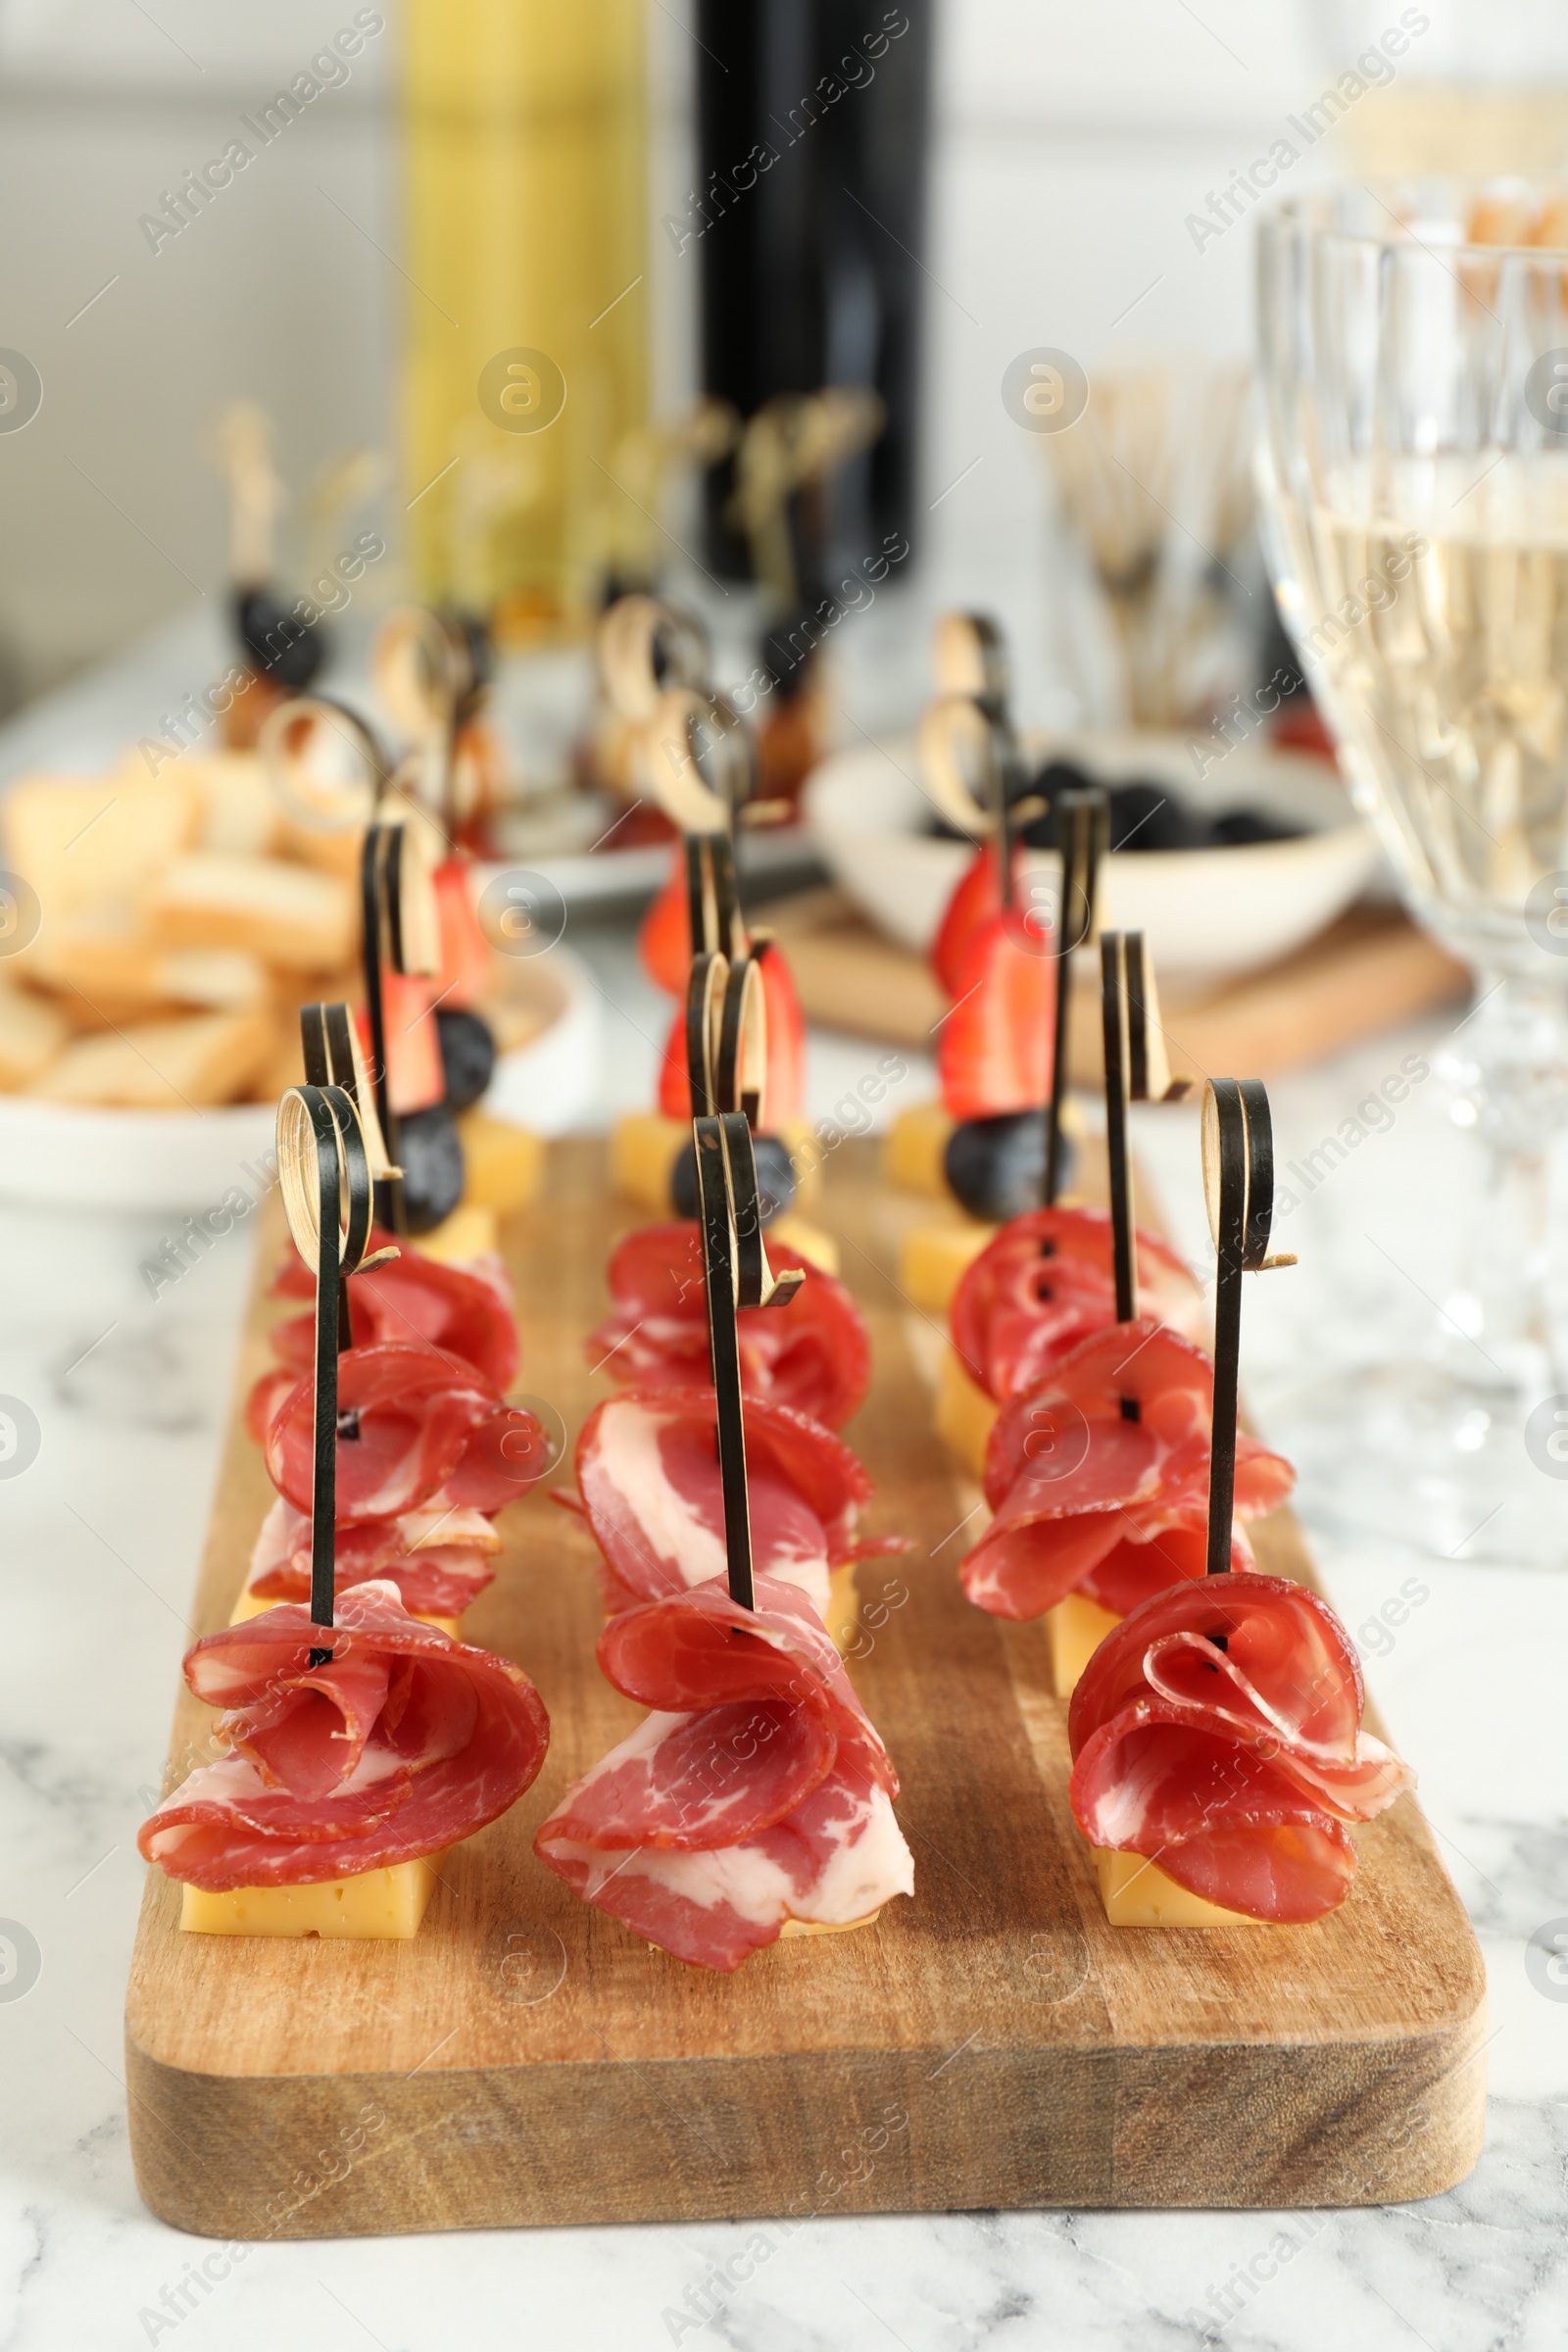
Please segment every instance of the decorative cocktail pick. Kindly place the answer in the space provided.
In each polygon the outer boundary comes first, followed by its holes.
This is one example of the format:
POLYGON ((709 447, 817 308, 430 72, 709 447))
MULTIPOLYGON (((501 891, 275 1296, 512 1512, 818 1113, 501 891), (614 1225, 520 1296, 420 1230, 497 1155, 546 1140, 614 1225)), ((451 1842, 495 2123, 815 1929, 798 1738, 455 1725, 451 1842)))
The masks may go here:
MULTIPOLYGON (((366 1264, 372 1218, 372 1184, 363 1132, 354 1102, 345 1087, 308 1085, 285 1092, 278 1108, 277 1143, 280 1187, 290 1230, 301 1257, 317 1276, 312 1532, 311 1616, 313 1627, 330 1630, 334 1621, 335 1522, 340 1285, 366 1264)), ((311 1667, 330 1661, 331 1645, 311 1649, 311 1667)))
POLYGON ((750 1130, 744 1112, 730 1111, 693 1119, 711 1370, 715 1396, 717 1447, 724 1516, 726 1561, 730 1595, 742 1607, 753 1608, 755 1601, 737 1315, 740 1308, 783 1304, 794 1296, 804 1277, 798 1268, 773 1278, 763 1246, 757 1173, 750 1130))
POLYGON ((389 613, 377 632, 371 656, 371 674, 379 697, 411 748, 403 770, 414 796, 450 838, 456 830, 455 759, 458 730, 483 700, 482 646, 455 614, 412 605, 389 613))
POLYGON ((1192 1078, 1171 1075, 1165 1036, 1159 1015, 1159 1004, 1152 954, 1142 932, 1127 933, 1124 956, 1128 1017, 1128 1094, 1133 1102, 1171 1102, 1183 1100, 1192 1090, 1192 1078))
POLYGON ((336 834, 361 832, 369 822, 387 780, 386 755, 359 713, 324 694, 297 695, 269 711, 256 742, 272 795, 290 821, 308 833, 336 834))
POLYGON ((401 974, 436 975, 440 967, 440 928, 426 839, 421 823, 374 823, 367 829, 361 863, 364 975, 371 1047, 375 1102, 389 1171, 381 1185, 383 1221, 399 1234, 407 1230, 401 1170, 393 1166, 400 1158, 397 1121, 390 1100, 382 971, 386 966, 401 974))
POLYGON ((1135 1317, 1137 1294, 1136 1242, 1132 1202, 1128 1124, 1131 1059, 1128 1011, 1127 934, 1111 932, 1101 935, 1102 1018, 1107 1159, 1117 1323, 1129 1322, 1135 1317))
POLYGON ((938 696, 965 695, 1005 724, 1010 688, 1009 669, 1005 643, 999 625, 988 614, 955 611, 941 614, 934 629, 933 660, 938 696))
POLYGON ((1048 1108, 1043 1206, 1055 1206, 1062 1173, 1061 1115, 1065 1096, 1071 956, 1095 936, 1099 866, 1109 846, 1109 798, 1103 786, 1064 787, 1053 800, 1061 874, 1056 949, 1057 972, 1052 1084, 1048 1108))
POLYGON ((1102 1001, 1108 1176, 1110 1197, 1117 1321, 1132 1320, 1137 1310, 1136 1226, 1132 1189, 1128 1111, 1130 1102, 1179 1101, 1190 1088, 1190 1079, 1171 1079, 1158 1013, 1152 962, 1143 933, 1102 933, 1102 1001))
POLYGON ((744 932, 740 917, 732 837, 725 830, 710 832, 691 830, 684 835, 689 921, 693 955, 716 954, 727 958, 745 949, 744 932))
POLYGON ((1223 1573, 1230 1570, 1238 1411, 1242 1274, 1297 1263, 1294 1253, 1268 1254, 1274 1200, 1274 1166, 1271 1121, 1266 1091, 1261 1081, 1210 1080, 1203 1097, 1201 1142, 1205 1198, 1217 1256, 1213 1401, 1206 1573, 1223 1573))
POLYGON ((648 794, 681 833, 732 835, 737 822, 754 812, 757 755, 746 723, 727 697, 684 686, 662 693, 642 734, 637 772, 648 794))
MULTIPOLYGON (((401 1178, 401 1170, 390 1163, 380 1128, 375 1100, 349 1008, 345 1004, 313 1003, 302 1006, 300 1016, 303 1057, 307 1084, 318 1089, 337 1086, 349 1095, 358 1115, 372 1186, 401 1178)), ((347 1273, 339 1277, 339 1351, 353 1345, 347 1273)), ((390 1248, 364 1259, 360 1269, 383 1262, 399 1254, 390 1248)))
POLYGON ((646 594, 622 596, 608 608, 599 627, 598 646, 601 671, 608 699, 619 718, 639 725, 654 717, 663 693, 682 687, 696 688, 709 671, 710 648, 702 622, 682 609, 646 594))
POLYGON ((710 1116, 716 1112, 715 1068, 719 1031, 728 980, 728 960, 722 953, 705 950, 694 955, 689 970, 685 1017, 686 1063, 693 1118, 710 1116))
POLYGON ((730 1593, 741 1606, 753 1607, 754 1597, 737 1314, 741 1308, 786 1304, 806 1280, 803 1268, 773 1275, 766 1254, 752 1131, 762 1114, 766 1060, 765 1009, 759 958, 744 952, 731 960, 719 952, 702 952, 693 956, 687 996, 686 1036, 697 1184, 730 1593))

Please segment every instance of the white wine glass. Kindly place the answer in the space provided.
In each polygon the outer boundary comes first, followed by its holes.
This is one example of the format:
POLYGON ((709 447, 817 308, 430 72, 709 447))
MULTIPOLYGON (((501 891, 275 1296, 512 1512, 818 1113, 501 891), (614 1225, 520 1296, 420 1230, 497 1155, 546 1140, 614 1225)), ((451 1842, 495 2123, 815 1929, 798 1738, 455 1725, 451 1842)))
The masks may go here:
POLYGON ((1295 1451, 1318 1514, 1346 1529, 1437 1553, 1568 1566, 1568 1377, 1549 1305, 1547 1173, 1551 1141, 1568 1121, 1568 182, 1435 179, 1314 189, 1260 222, 1258 289, 1264 532, 1280 609, 1338 744, 1354 800, 1380 835, 1411 913, 1475 973, 1475 1004, 1447 1060, 1489 1163, 1459 1289, 1442 1301, 1424 1357, 1337 1376, 1281 1400, 1279 1435, 1295 1451))

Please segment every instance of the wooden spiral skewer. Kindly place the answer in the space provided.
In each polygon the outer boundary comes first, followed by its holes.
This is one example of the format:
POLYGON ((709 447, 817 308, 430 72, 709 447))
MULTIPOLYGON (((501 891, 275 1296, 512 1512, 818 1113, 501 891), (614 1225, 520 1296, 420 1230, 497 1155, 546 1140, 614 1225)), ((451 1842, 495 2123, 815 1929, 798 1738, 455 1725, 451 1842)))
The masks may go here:
POLYGON ((367 829, 361 862, 364 977, 370 1035, 375 1102, 388 1164, 383 1189, 388 1224, 400 1235, 406 1228, 399 1138, 397 1118, 390 1101, 382 966, 403 974, 435 975, 440 965, 439 922, 425 828, 412 821, 405 823, 377 822, 367 829))
MULTIPOLYGON (((316 1003, 302 1006, 300 1017, 303 1057, 307 1084, 318 1088, 337 1086, 350 1096, 360 1122, 372 1188, 402 1174, 389 1160, 376 1109, 375 1096, 362 1054, 358 1034, 347 1004, 316 1003)), ((347 1276, 339 1279, 338 1344, 340 1352, 354 1344, 347 1276)), ((360 1270, 399 1254, 389 1249, 362 1261, 360 1270)))
POLYGON ((1093 939, 1097 927, 1099 871, 1102 859, 1108 853, 1109 800, 1103 786, 1061 790, 1054 804, 1061 867, 1061 883, 1056 945, 1057 984, 1054 1013, 1052 1082, 1048 1105, 1043 1206, 1055 1206, 1062 1175, 1061 1117, 1067 1083, 1067 1044, 1072 954, 1093 939))
POLYGON ((1261 1081, 1218 1078, 1208 1081, 1203 1097, 1201 1142, 1205 1200, 1217 1256, 1216 1277, 1214 1371, 1206 1573, 1230 1571, 1239 1398, 1239 1360, 1243 1273, 1295 1264, 1294 1253, 1268 1254, 1274 1197, 1274 1162, 1271 1119, 1266 1091, 1261 1081))
MULTIPOLYGON (((308 1085, 285 1092, 278 1108, 277 1143, 280 1188, 290 1230, 301 1257, 317 1276, 315 1349, 315 1414, 312 1499, 311 1621, 314 1628, 330 1631, 334 1622, 336 1455, 338 1437, 338 1371, 342 1282, 366 1265, 373 1212, 372 1183, 364 1136, 354 1100, 344 1087, 308 1085)), ((330 1662, 333 1648, 313 1644, 309 1662, 313 1668, 330 1662)))

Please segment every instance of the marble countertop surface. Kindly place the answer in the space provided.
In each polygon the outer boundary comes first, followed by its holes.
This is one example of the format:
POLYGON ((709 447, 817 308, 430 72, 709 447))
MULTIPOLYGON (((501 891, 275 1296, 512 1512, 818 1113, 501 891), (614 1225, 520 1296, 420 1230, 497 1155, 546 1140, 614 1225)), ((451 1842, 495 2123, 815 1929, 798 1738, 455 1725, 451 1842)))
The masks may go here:
MULTIPOLYGON (((676 2344, 743 2352, 1058 2346, 1072 2352, 1159 2352, 1219 2341, 1245 2352, 1554 2352, 1568 2334, 1568 1983, 1526 1965, 1529 1938, 1568 1910, 1562 1680, 1568 1649, 1568 1577, 1451 1560, 1421 1567, 1427 1595, 1391 1634, 1378 1614, 1414 1565, 1397 1554, 1318 1542, 1327 1588, 1352 1630, 1372 1626, 1368 1677, 1396 1742, 1420 1770, 1422 1800, 1485 1951, 1491 1981, 1490 2121, 1483 2160, 1458 2189, 1415 2206, 1315 2214, 1048 2212, 818 2220, 784 2235, 761 2223, 258 2244, 227 2256, 152 2219, 132 2181, 121 2045, 123 1991, 142 1882, 135 1831, 155 1798, 252 1259, 243 1226, 153 1300, 137 1271, 170 1220, 0 1205, 0 1404, 38 1439, 0 1462, 0 1567, 8 1631, 0 1750, 0 2352, 117 2351, 150 2343, 271 2352, 278 2342, 400 2352, 564 2343, 636 2352, 676 2344)), ((1421 1344, 1425 1315, 1367 1245, 1382 1230, 1402 1235, 1406 1259, 1446 1250, 1474 1170, 1437 1080, 1302 1207, 1289 1238, 1303 1263, 1248 1300, 1247 1380, 1266 1435, 1270 1397, 1302 1360, 1319 1369, 1421 1344)), ((576 921, 567 935, 594 970, 607 1004, 601 1116, 648 1099, 664 1008, 636 972, 626 926, 576 921)), ((1374 1041, 1271 1089, 1284 1158, 1330 1131, 1405 1051, 1433 1052, 1453 1016, 1374 1041)), ((1138 1146, 1180 1241, 1198 1255, 1201 1224, 1192 1113, 1141 1113, 1138 1146)), ((813 1036, 811 1113, 828 1116, 884 1049, 813 1036)), ((913 1057, 896 1102, 930 1091, 929 1069, 913 1057)))

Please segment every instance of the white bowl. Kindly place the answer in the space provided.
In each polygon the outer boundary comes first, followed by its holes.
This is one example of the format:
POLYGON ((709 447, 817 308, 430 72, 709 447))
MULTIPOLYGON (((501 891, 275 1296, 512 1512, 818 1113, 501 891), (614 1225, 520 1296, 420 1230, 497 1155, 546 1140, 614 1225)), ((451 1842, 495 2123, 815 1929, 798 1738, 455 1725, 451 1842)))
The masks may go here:
MULTIPOLYGON (((1031 757, 1067 759, 1099 780, 1166 782, 1187 805, 1214 811, 1243 805, 1309 828, 1295 840, 1200 851, 1118 852, 1104 864, 1100 916, 1105 927, 1144 932, 1161 977, 1221 977, 1283 958, 1334 920, 1365 888, 1377 865, 1378 846, 1322 761, 1307 755, 1240 744, 1199 780, 1183 736, 1150 732, 1088 730, 1026 740, 1031 757)), ((807 823, 834 879, 883 933, 919 954, 928 952, 953 890, 973 855, 969 845, 925 831, 934 809, 919 782, 914 741, 908 738, 839 752, 818 765, 806 785, 803 803, 807 823)), ((1054 852, 1030 855, 1030 868, 1050 875, 1057 865, 1054 852)))
MULTIPOLYGON (((275 1106, 264 1103, 164 1112, 61 1104, 21 1096, 0 1095, 0 1198, 59 1206, 159 1213, 217 1210, 231 1188, 240 1187, 253 1201, 271 1181, 267 1160, 274 1146, 275 1106)), ((597 993, 579 956, 560 946, 498 972, 500 985, 539 1001, 548 1024, 526 1045, 500 1057, 483 1106, 494 1115, 553 1137, 577 1124, 593 1103, 601 1069, 601 1009, 597 993)))

